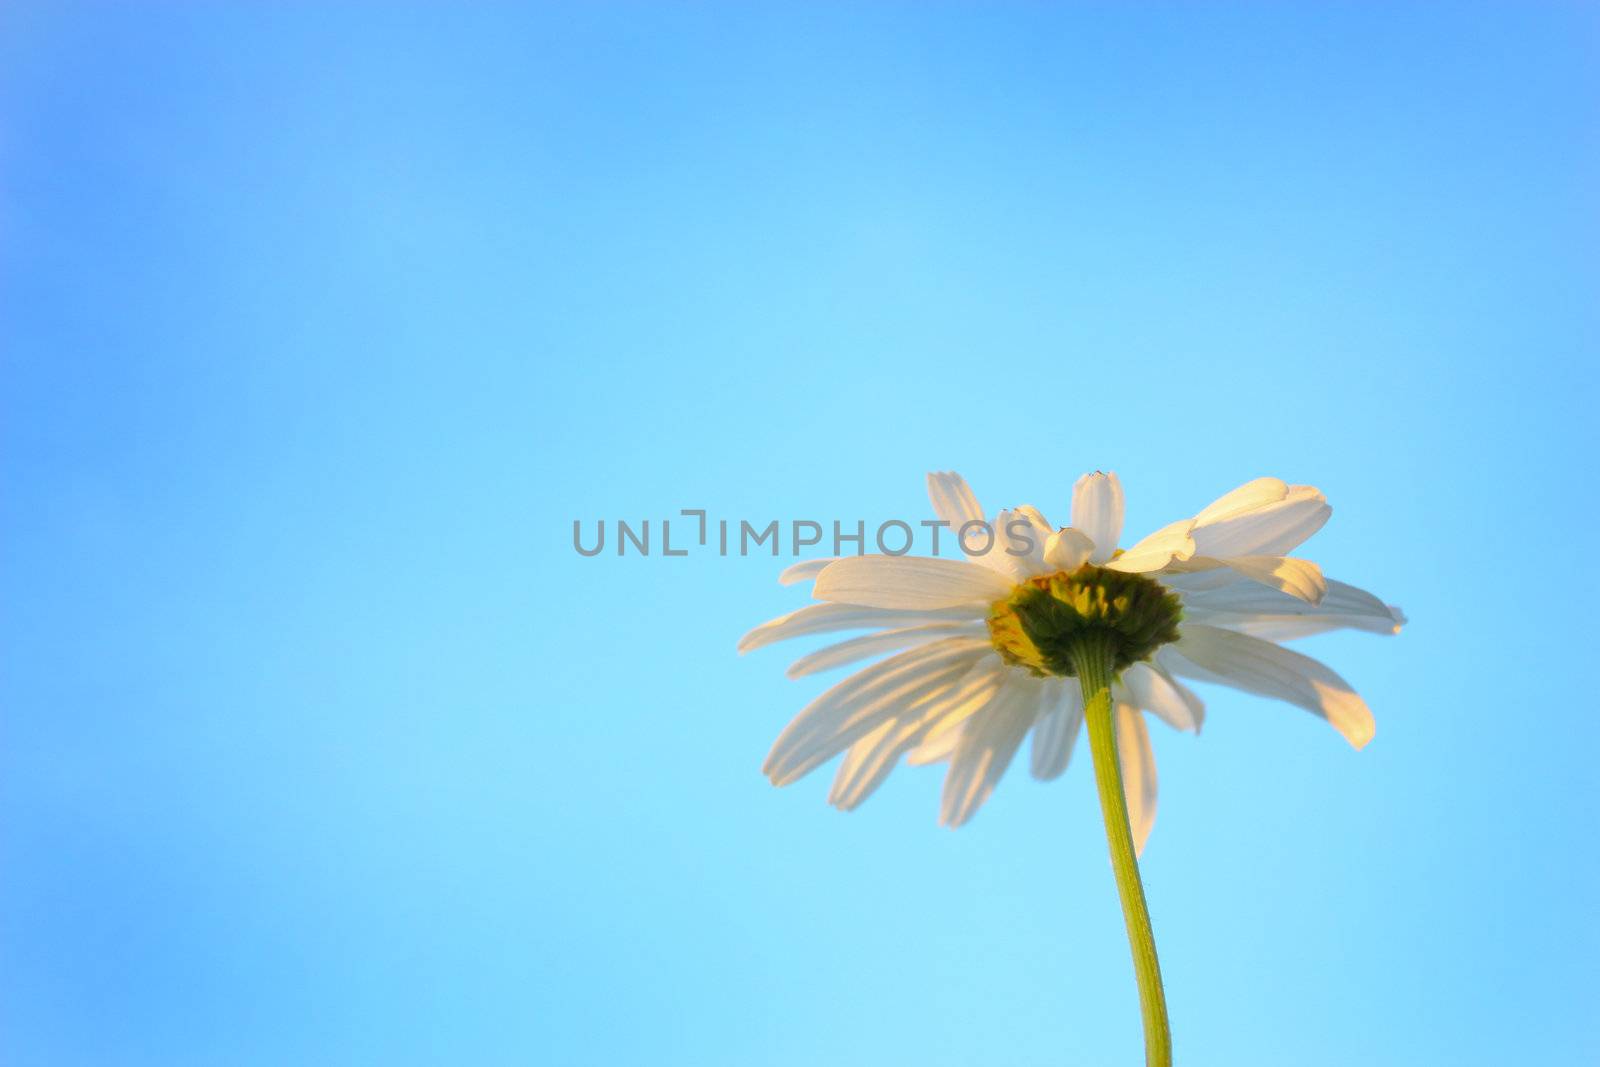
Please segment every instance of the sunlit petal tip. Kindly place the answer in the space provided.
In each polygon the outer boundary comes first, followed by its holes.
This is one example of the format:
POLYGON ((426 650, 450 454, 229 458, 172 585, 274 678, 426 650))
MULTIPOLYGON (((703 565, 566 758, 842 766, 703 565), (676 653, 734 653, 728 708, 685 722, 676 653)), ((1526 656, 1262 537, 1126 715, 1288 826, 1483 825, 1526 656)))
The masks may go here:
POLYGON ((1375 722, 1369 718, 1361 729, 1354 729, 1344 733, 1351 746, 1359 751, 1372 741, 1375 735, 1375 722))
POLYGON ((1314 682, 1323 700, 1329 723, 1334 727, 1354 750, 1362 750, 1373 740, 1376 730, 1375 719, 1369 707, 1360 696, 1346 689, 1314 682))
POLYGON ((793 771, 784 771, 776 768, 770 769, 764 767, 763 772, 774 787, 782 788, 792 784, 804 777, 804 773, 793 771))

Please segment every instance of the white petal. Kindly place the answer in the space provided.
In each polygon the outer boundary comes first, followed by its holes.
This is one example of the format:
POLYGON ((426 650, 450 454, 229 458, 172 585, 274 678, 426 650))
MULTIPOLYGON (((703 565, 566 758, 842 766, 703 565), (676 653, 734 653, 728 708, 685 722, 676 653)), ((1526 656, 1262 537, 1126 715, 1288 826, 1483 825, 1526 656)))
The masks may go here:
POLYGON ((1155 820, 1157 797, 1157 779, 1155 763, 1147 729, 1141 713, 1131 704, 1119 702, 1116 707, 1115 733, 1126 801, 1136 854, 1142 854, 1155 820))
POLYGON ((1236 580, 1206 591, 1180 592, 1186 617, 1196 622, 1223 627, 1269 639, 1278 640, 1349 628, 1382 634, 1396 634, 1405 620, 1403 613, 1369 593, 1351 585, 1327 579, 1327 592, 1319 604, 1312 604, 1250 581, 1236 580))
POLYGON ((1054 529, 1038 508, 1030 504, 1023 504, 1014 509, 1018 516, 1025 518, 1033 525, 1047 535, 1054 529))
POLYGON ((1356 749, 1370 742, 1376 728, 1370 710, 1345 680, 1319 661, 1261 639, 1207 625, 1184 622, 1179 641, 1160 650, 1159 658, 1172 672, 1205 681, 1212 681, 1298 705, 1327 719, 1356 749))
POLYGON ((1371 620, 1358 616, 1331 615, 1298 617, 1292 616, 1255 616, 1240 618, 1208 615, 1203 617, 1196 616, 1194 620, 1273 642, 1289 641, 1336 631, 1342 629, 1354 629, 1391 635, 1399 632, 1400 624, 1395 622, 1382 629, 1375 627, 1371 620))
POLYGON ((814 604, 786 614, 755 627, 740 639, 737 650, 742 654, 780 641, 813 634, 883 627, 900 627, 942 621, 969 621, 974 617, 971 608, 960 608, 918 612, 863 607, 845 604, 814 604))
POLYGON ((1315 615, 1326 613, 1361 614, 1378 619, 1391 619, 1391 609, 1374 595, 1346 583, 1331 579, 1326 580, 1327 592, 1319 604, 1311 604, 1283 592, 1234 576, 1213 588, 1194 590, 1184 588, 1188 575, 1174 581, 1164 574, 1162 581, 1178 588, 1186 612, 1213 611, 1288 613, 1315 615))
MULTIPOLYGON (((931 726, 948 718, 963 719, 990 702, 999 690, 1007 668, 995 658, 985 656, 952 689, 897 714, 852 745, 842 761, 829 794, 829 802, 842 810, 853 810, 885 781, 903 753, 918 751, 931 726)), ((952 728, 943 734, 952 750, 961 730, 952 728)))
POLYGON ((778 579, 780 584, 786 586, 813 579, 824 569, 839 557, 827 557, 798 562, 789 566, 781 572, 778 579))
POLYGON ((1081 476, 1074 486, 1070 525, 1086 534, 1094 542, 1094 550, 1089 560, 1097 565, 1110 559, 1117 546, 1123 524, 1124 510, 1123 490, 1115 473, 1097 472, 1081 476))
POLYGON ((1023 505, 1013 510, 1013 516, 1028 523, 1034 547, 1024 560, 1033 574, 1041 573, 1045 568, 1044 560, 1045 548, 1049 538, 1055 531, 1039 510, 1031 505, 1023 505))
POLYGON ((924 737, 906 756, 907 765, 919 766, 940 762, 948 759, 952 756, 961 736, 962 725, 924 737))
POLYGON ((1228 568, 1245 577, 1314 605, 1320 604, 1327 592, 1327 584, 1319 566, 1310 561, 1289 557, 1255 555, 1234 557, 1222 561, 1228 568))
POLYGON ((972 491, 963 478, 955 472, 932 472, 927 475, 928 493, 936 516, 948 524, 952 532, 959 531, 964 524, 972 520, 982 521, 985 516, 972 491))
POLYGON ((1164 668, 1154 663, 1137 663, 1126 670, 1121 678, 1128 700, 1141 708, 1150 710, 1175 729, 1198 732, 1204 717, 1204 704, 1198 696, 1171 676, 1164 668))
POLYGON ((1174 560, 1187 560, 1194 554, 1195 545, 1191 535, 1195 520, 1181 520, 1160 529, 1142 539, 1106 565, 1108 569, 1132 573, 1142 573, 1159 570, 1174 560))
POLYGON ((982 638, 951 638, 901 653, 867 667, 829 689, 799 713, 781 733, 764 763, 763 772, 777 785, 787 785, 833 757, 900 710, 949 689, 990 646, 982 638))
POLYGON ((987 635, 982 625, 968 622, 938 622, 903 628, 878 631, 824 647, 799 658, 788 668, 787 675, 791 679, 831 669, 884 653, 914 647, 952 636, 965 635, 983 637, 987 635))
POLYGON ((943 791, 940 822, 954 829, 966 823, 992 793, 1038 713, 1042 687, 1036 680, 1020 672, 1012 672, 1012 676, 990 704, 976 713, 966 722, 952 756, 943 791))
POLYGON ((1279 479, 1271 477, 1261 477, 1246 483, 1220 497, 1197 514, 1196 521, 1210 523, 1241 514, 1283 500, 1290 490, 1288 484, 1279 479))
POLYGON ((841 760, 828 796, 828 802, 844 811, 852 810, 886 780, 898 757, 906 725, 903 717, 895 716, 885 720, 850 746, 841 760))
MULTIPOLYGON (((1029 562, 1030 553, 1042 553, 1042 545, 1034 537, 1029 522, 1010 510, 1002 509, 990 525, 994 535, 989 539, 985 553, 967 555, 969 561, 985 566, 1006 578, 1013 585, 1029 578, 1037 570, 1029 562), (1012 539, 1008 527, 1014 520, 1027 528, 1027 540, 1012 539), (1027 546, 1028 539, 1034 541, 1030 551, 1023 551, 1027 546)), ((974 547, 984 546, 984 538, 980 535, 973 537, 974 547)))
POLYGON ((1058 777, 1067 767, 1083 722, 1084 706, 1080 687, 1075 680, 1052 678, 1045 682, 1046 691, 1041 700, 1042 712, 1033 726, 1031 753, 1031 772, 1036 779, 1049 780, 1058 777))
POLYGON ((1186 560, 1175 560, 1158 575, 1161 583, 1182 596, 1222 588, 1248 580, 1228 568, 1219 560, 1208 557, 1196 557, 1186 560))
MULTIPOLYGON (((1160 570, 1160 580, 1181 595, 1223 588, 1232 584, 1241 577, 1287 593, 1316 605, 1326 593, 1327 586, 1318 564, 1292 557, 1270 556, 1242 556, 1225 559, 1196 554, 1188 559, 1175 557, 1160 570)), ((1129 570, 1136 569, 1124 563, 1126 554, 1108 565, 1109 569, 1129 570)))
POLYGON ((1071 527, 1064 527, 1049 535, 1045 542, 1044 563, 1049 572, 1062 571, 1073 571, 1086 562, 1094 551, 1094 543, 1087 535, 1071 527))
POLYGON ((974 618, 986 614, 991 603, 1009 596, 1014 584, 990 568, 959 560, 924 557, 868 555, 840 559, 829 565, 817 578, 812 593, 817 599, 873 607, 906 610, 929 610, 971 605, 974 618))
POLYGON ((1324 496, 1312 486, 1285 486, 1282 497, 1270 500, 1271 493, 1255 491, 1245 495, 1244 490, 1265 483, 1274 492, 1280 483, 1273 479, 1260 479, 1224 497, 1200 513, 1192 533, 1197 555, 1222 559, 1251 555, 1285 556, 1320 528, 1332 512, 1324 496), (1218 506, 1236 494, 1244 495, 1224 509, 1218 506))

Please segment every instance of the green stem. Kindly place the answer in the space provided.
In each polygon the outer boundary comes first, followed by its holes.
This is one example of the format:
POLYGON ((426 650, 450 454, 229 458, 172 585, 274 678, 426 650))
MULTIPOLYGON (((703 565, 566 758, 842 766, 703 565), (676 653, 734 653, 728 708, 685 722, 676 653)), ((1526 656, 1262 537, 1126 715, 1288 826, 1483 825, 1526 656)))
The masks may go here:
POLYGON ((1146 1062, 1149 1067, 1168 1067, 1171 1063, 1171 1040, 1163 988, 1149 914, 1138 869, 1117 749, 1111 692, 1115 653, 1110 644, 1085 637, 1073 651, 1073 664, 1081 684, 1099 798, 1138 985, 1146 1048, 1146 1062))

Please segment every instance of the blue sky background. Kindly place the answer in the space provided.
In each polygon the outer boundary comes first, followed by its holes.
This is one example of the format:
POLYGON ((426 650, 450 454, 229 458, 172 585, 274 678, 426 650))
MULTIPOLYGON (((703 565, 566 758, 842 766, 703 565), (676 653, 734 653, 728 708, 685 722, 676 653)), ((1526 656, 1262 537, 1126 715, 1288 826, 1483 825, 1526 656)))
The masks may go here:
POLYGON ((1134 533, 1167 523, 1259 473, 1320 485, 1336 512, 1306 554, 1408 609, 1414 624, 1398 639, 1338 635, 1306 643, 1361 688, 1378 716, 1377 740, 1360 754, 1303 711, 1214 688, 1201 738, 1154 728, 1162 807, 1144 863, 1181 1064, 1570 1063, 1600 1060, 1594 580, 1596 347, 1600 337, 1600 20, 1587 5, 592 6, 562 10, 7 5, 0 18, 0 1060, 8 1065, 1120 1063, 1138 1059, 1137 1002, 1085 756, 1048 787, 1014 771, 969 828, 937 828, 937 771, 903 771, 853 816, 825 806, 826 774, 775 791, 757 771, 775 734, 824 681, 786 682, 784 649, 735 656, 744 629, 803 602, 770 558, 579 558, 569 542, 574 517, 925 518, 924 471, 960 469, 990 506, 1028 500, 1059 517, 1082 470, 1120 471, 1134 533))

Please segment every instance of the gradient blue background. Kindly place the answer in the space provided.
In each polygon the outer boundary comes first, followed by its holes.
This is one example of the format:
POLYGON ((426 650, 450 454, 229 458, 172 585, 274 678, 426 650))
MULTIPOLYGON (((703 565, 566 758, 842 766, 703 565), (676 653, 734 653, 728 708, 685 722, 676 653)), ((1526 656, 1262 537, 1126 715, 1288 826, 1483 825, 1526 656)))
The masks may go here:
POLYGON ((1028 500, 1063 518, 1072 479, 1097 466, 1122 473, 1135 534, 1179 517, 1259 473, 1320 485, 1337 512, 1306 553, 1410 611, 1403 637, 1334 636, 1306 643, 1360 686, 1379 718, 1376 742, 1359 754, 1305 712, 1217 689, 1200 739, 1155 728, 1162 807, 1145 863, 1181 1064, 1569 1064, 1600 1059, 1593 529, 1600 227, 1600 21, 1593 6, 1501 6, 649 7, 441 10, 7 6, 0 16, 0 473, 0 1061, 8 1065, 1128 1063, 1138 1059, 1137 1003, 1086 761, 1049 787, 1014 771, 970 828, 937 828, 937 771, 903 771, 854 816, 825 807, 826 774, 776 791, 757 772, 773 736, 823 682, 783 680, 784 649, 735 657, 742 631, 803 601, 770 559, 577 557, 571 520, 662 518, 690 506, 733 518, 924 518, 923 471, 961 469, 990 506, 1028 500))

